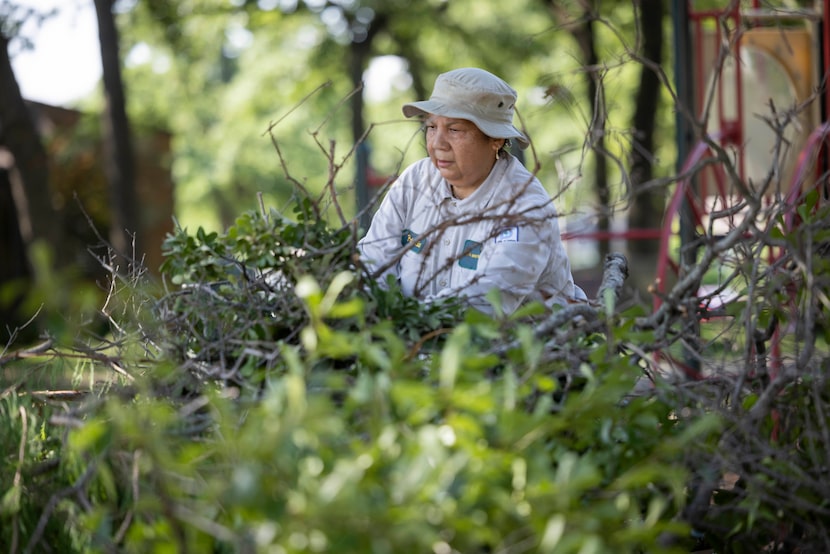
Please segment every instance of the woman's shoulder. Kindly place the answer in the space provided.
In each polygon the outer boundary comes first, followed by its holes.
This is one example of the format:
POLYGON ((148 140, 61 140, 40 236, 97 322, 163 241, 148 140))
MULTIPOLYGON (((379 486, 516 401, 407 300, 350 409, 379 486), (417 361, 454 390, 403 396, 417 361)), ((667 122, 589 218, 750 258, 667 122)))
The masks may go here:
POLYGON ((420 176, 427 175, 434 172, 437 173, 437 172, 429 157, 424 157, 413 162, 406 167, 401 174, 401 176, 409 174, 416 174, 420 176))
POLYGON ((404 193, 422 195, 436 186, 441 177, 431 160, 427 157, 416 161, 407 166, 400 174, 393 186, 399 188, 404 193))
POLYGON ((510 189, 514 190, 521 190, 523 198, 538 200, 542 198, 550 201, 550 196, 536 175, 526 168, 522 161, 511 155, 509 167, 505 176, 511 183, 510 189))

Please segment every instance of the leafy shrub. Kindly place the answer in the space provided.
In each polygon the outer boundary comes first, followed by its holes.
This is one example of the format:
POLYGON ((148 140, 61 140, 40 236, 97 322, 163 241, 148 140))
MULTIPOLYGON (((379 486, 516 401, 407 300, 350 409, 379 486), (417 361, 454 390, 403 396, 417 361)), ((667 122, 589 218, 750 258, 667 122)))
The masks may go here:
MULTIPOLYGON (((113 276, 102 308, 88 311, 89 299, 44 347, 2 355, 3 369, 71 374, 73 401, 56 391, 36 391, 20 380, 0 395, 1 482, 0 539, 14 552, 35 552, 45 544, 58 551, 375 552, 682 552, 708 543, 720 552, 754 552, 772 548, 819 552, 827 543, 826 468, 827 440, 826 317, 827 279, 812 270, 826 266, 826 209, 816 205, 801 210, 798 230, 760 234, 751 248, 731 248, 734 281, 747 287, 726 309, 722 334, 743 350, 744 366, 728 359, 735 347, 699 348, 711 376, 696 382, 675 382, 658 374, 648 353, 701 339, 679 330, 689 320, 694 282, 668 293, 662 309, 652 314, 639 305, 620 310, 613 298, 552 310, 534 303, 509 316, 487 316, 451 299, 426 305, 367 278, 354 254, 357 234, 349 227, 329 228, 313 202, 300 199, 292 219, 277 213, 245 213, 224 233, 178 230, 167 239, 162 287, 149 285, 138 272, 113 276), (769 342, 788 348, 782 367, 773 366, 764 346, 769 342), (773 264, 753 261, 773 247, 785 253, 773 264), (645 371, 655 385, 644 395, 637 384, 645 371)), ((699 259, 715 263, 719 258, 704 250, 699 259)))
MULTIPOLYGON (((142 287, 123 284, 108 301, 125 320, 113 323, 106 356, 81 356, 96 372, 117 362, 121 376, 60 417, 40 424, 66 477, 41 490, 50 500, 32 499, 53 526, 60 516, 65 534, 54 539, 10 511, 4 512, 4 529, 13 528, 33 546, 56 543, 66 550, 344 552, 598 552, 683 551, 666 539, 685 540, 691 531, 681 519, 688 473, 681 463, 686 446, 714 432, 717 421, 681 419, 661 397, 629 395, 641 369, 617 348, 635 316, 600 310, 592 318, 575 317, 539 336, 543 323, 559 315, 535 304, 508 318, 484 316, 453 300, 425 305, 365 278, 354 257, 355 235, 348 229, 332 230, 315 218, 308 202, 300 201, 292 221, 278 214, 245 213, 223 234, 175 232, 166 243, 165 282, 176 286, 155 298, 142 287), (56 497, 63 510, 47 509, 56 497)), ((34 477, 23 474, 22 487, 34 485, 34 477)))
POLYGON ((49 423, 50 414, 55 413, 52 409, 26 395, 19 395, 13 390, 4 390, 0 396, 0 451, 4 452, 0 466, 0 542, 9 552, 32 551, 30 537, 38 536, 41 543, 51 545, 65 545, 67 551, 79 551, 85 540, 74 526, 65 526, 63 520, 75 518, 80 510, 71 498, 73 481, 78 478, 76 466, 61 459, 62 447, 60 430, 49 423))
MULTIPOLYGON (((670 409, 654 398, 620 402, 632 385, 630 368, 624 363, 598 364, 600 375, 585 368, 586 386, 558 405, 548 399, 529 411, 522 401, 544 382, 542 371, 526 379, 519 378, 525 355, 520 348, 495 379, 482 378, 482 372, 501 361, 472 348, 478 324, 462 323, 454 329, 436 358, 409 357, 401 339, 385 331, 330 331, 311 309, 313 323, 303 338, 304 347, 283 346, 284 374, 269 376, 261 397, 228 399, 221 388, 209 388, 197 399, 173 409, 168 398, 110 404, 93 424, 71 434, 78 457, 106 451, 111 473, 117 473, 124 452, 138 459, 131 479, 137 498, 118 503, 129 507, 132 523, 125 546, 138 551, 165 544, 246 550, 279 545, 285 551, 397 552, 404 550, 577 552, 590 543, 599 551, 654 551, 663 532, 688 533, 684 525, 673 520, 682 504, 686 471, 672 463, 686 444, 707 428, 685 428, 670 417, 670 409), (362 361, 349 387, 337 368, 320 369, 328 352, 362 361), (183 435, 182 422, 197 412, 211 422, 195 435, 183 435), (109 428, 102 444, 98 428, 109 428)), ((319 306, 327 293, 308 285, 307 306, 319 306)))

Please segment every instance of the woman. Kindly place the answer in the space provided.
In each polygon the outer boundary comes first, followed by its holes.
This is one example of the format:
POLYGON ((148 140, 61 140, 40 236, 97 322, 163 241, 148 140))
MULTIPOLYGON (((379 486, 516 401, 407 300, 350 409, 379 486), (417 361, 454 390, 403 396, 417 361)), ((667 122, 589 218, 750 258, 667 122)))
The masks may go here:
POLYGON ((405 169, 384 198, 365 237, 359 243, 361 258, 369 272, 383 282, 392 274, 399 282, 405 294, 427 300, 452 295, 463 295, 472 306, 491 314, 494 307, 485 295, 494 289, 500 292, 501 311, 511 313, 527 299, 563 304, 575 297, 586 298, 574 284, 570 268, 560 237, 556 211, 541 183, 507 149, 513 139, 524 149, 529 143, 527 137, 512 124, 517 92, 495 75, 478 68, 461 68, 437 76, 431 99, 403 105, 405 117, 423 117, 428 156, 405 169))

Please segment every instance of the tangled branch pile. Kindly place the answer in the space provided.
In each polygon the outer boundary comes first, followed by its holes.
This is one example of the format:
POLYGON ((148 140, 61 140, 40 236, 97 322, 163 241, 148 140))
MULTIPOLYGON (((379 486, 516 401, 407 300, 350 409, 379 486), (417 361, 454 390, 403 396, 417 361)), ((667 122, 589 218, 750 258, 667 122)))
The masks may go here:
MULTIPOLYGON (((357 235, 351 227, 331 228, 320 215, 321 204, 301 194, 291 217, 276 212, 243 214, 224 234, 178 231, 166 241, 165 286, 153 288, 142 276, 113 274, 108 296, 93 312, 81 314, 71 333, 52 337, 38 349, 6 350, 0 360, 3 371, 73 377, 72 391, 34 390, 20 377, 0 393, 0 442, 6 455, 0 462, 0 540, 12 552, 148 551, 171 548, 181 552, 685 552, 707 543, 724 552, 828 550, 827 461, 830 457, 826 342, 828 285, 824 247, 830 215, 815 194, 801 199, 800 225, 786 228, 783 203, 761 217, 762 202, 747 203, 725 208, 715 219, 746 213, 724 236, 700 232, 693 263, 683 268, 657 311, 618 303, 619 276, 606 283, 595 302, 561 309, 529 304, 510 316, 485 316, 452 299, 424 304, 366 278, 354 254, 357 235), (677 379, 681 347, 691 357, 698 379, 677 379), (710 301, 734 290, 729 303, 716 311, 710 301), (714 277, 717 287, 707 296, 698 293, 714 277), (709 321, 715 333, 698 330, 709 321)), ((607 261, 619 271, 619 257, 607 261)))

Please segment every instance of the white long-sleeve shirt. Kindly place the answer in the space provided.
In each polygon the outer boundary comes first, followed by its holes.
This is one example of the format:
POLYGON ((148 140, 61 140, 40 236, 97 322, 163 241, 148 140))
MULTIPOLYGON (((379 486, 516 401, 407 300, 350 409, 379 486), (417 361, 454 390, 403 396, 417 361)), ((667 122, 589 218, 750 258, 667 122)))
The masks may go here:
POLYGON ((395 275, 405 294, 426 300, 451 295, 464 295, 475 308, 490 313, 493 308, 484 297, 493 288, 500 290, 505 313, 512 313, 524 300, 538 300, 561 304, 574 297, 584 298, 584 293, 574 285, 569 262, 561 241, 556 212, 551 199, 538 180, 511 154, 496 162, 488 178, 468 197, 462 200, 453 197, 449 186, 428 157, 408 166, 390 188, 373 219, 367 234, 358 242, 361 258, 368 270, 384 283, 389 274, 395 275))

